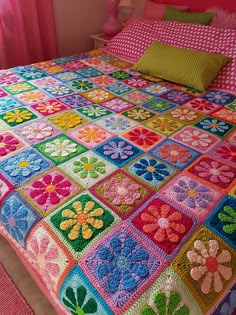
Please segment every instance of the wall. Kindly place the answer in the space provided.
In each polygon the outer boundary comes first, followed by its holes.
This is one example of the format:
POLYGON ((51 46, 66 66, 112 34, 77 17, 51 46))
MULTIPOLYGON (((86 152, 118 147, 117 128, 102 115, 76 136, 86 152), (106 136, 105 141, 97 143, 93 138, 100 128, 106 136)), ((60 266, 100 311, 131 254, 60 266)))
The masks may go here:
MULTIPOLYGON (((105 0, 54 0, 54 5, 55 19, 58 41, 58 45, 60 56, 67 56, 88 51, 94 48, 94 42, 89 36, 93 34, 97 34, 102 32, 102 24, 106 19, 107 15, 105 3, 105 0)), ((141 15, 145 0, 135 0, 136 9, 134 15, 137 16, 141 15)))

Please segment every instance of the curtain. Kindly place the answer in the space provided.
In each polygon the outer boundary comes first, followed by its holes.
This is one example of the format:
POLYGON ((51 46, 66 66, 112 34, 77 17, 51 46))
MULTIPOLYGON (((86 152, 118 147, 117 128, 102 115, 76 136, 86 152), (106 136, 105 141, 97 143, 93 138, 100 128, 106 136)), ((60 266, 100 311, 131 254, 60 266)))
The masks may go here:
POLYGON ((52 59, 58 56, 57 44, 53 5, 53 0, 0 0, 0 68, 4 69, 20 65, 24 65, 40 61, 52 59))

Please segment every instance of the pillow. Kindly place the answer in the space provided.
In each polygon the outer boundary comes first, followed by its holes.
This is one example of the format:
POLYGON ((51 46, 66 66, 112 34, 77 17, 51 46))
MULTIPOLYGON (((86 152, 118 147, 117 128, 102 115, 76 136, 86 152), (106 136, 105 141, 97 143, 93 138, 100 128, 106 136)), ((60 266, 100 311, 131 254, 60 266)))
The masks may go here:
MULTIPOLYGON (((150 0, 147 0, 146 3, 144 10, 143 15, 144 18, 157 20, 159 21, 163 19, 164 17, 165 12, 166 8, 166 4, 159 4, 155 3, 150 0)), ((170 6, 175 8, 181 11, 186 11, 190 8, 188 6, 170 5, 170 6)))
POLYGON ((209 8, 206 12, 211 12, 216 14, 215 18, 214 16, 210 24, 210 26, 218 28, 236 29, 236 12, 232 12, 232 13, 225 11, 217 7, 211 7, 213 8, 209 8))
POLYGON ((104 50, 107 52, 112 54, 120 58, 133 63, 137 61, 139 57, 143 54, 147 47, 151 44, 153 40, 158 39, 159 27, 159 23, 162 22, 157 22, 153 20, 149 20, 142 18, 133 18, 128 21, 122 31, 110 40, 104 50))
POLYGON ((221 69, 223 67, 232 59, 229 57, 218 54, 214 54, 206 52, 187 49, 166 45, 156 41, 154 41, 146 51, 144 54, 133 67, 134 70, 142 72, 146 74, 154 76, 183 85, 189 86, 196 89, 205 91, 221 69))
POLYGON ((166 8, 164 16, 164 20, 179 21, 179 22, 190 23, 195 23, 209 25, 215 13, 203 12, 183 12, 176 9, 172 7, 167 5, 166 8))
POLYGON ((209 26, 198 24, 183 23, 171 21, 156 22, 159 23, 159 28, 158 41, 162 42, 162 43, 178 47, 204 51, 225 55, 233 58, 231 62, 226 65, 212 83, 210 87, 211 88, 230 90, 236 91, 236 30, 226 29, 221 29, 209 26))

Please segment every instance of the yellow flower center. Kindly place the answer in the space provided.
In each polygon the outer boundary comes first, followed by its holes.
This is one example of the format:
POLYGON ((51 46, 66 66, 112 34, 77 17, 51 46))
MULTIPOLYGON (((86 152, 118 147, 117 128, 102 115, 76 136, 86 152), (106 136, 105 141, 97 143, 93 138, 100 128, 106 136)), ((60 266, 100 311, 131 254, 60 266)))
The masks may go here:
POLYGON ((90 131, 86 134, 90 137, 94 137, 95 136, 95 132, 92 130, 90 131))
POLYGON ((52 185, 48 185, 45 189, 46 191, 50 193, 55 191, 56 190, 56 186, 51 184, 52 185))
POLYGON ((60 145, 57 147, 58 151, 62 151, 65 150, 65 146, 61 145, 60 145))
POLYGON ((195 191, 197 190, 191 189, 190 188, 187 192, 187 193, 190 197, 194 198, 199 194, 195 191))
POLYGON ((94 165, 90 163, 88 163, 84 165, 84 167, 86 170, 90 170, 94 169, 94 165))
POLYGON ((86 223, 87 219, 88 219, 88 215, 86 213, 82 213, 78 215, 76 219, 79 224, 83 224, 86 223))
POLYGON ((148 166, 147 169, 148 172, 152 172, 156 171, 155 167, 151 166, 148 166))
POLYGON ((20 168, 25 168, 29 166, 29 162, 27 161, 23 161, 18 164, 20 168))
POLYGON ((0 148, 1 148, 5 147, 5 143, 0 143, 0 148))

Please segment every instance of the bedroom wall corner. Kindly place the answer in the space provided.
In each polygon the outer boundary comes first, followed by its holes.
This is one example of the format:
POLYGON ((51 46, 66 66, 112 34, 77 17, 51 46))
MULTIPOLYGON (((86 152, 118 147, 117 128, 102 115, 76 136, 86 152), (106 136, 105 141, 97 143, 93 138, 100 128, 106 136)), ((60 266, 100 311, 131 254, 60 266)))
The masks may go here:
POLYGON ((55 19, 58 43, 59 52, 60 56, 66 56, 74 54, 81 53, 91 50, 94 46, 94 42, 89 36, 101 32, 102 25, 106 17, 105 0, 72 0, 68 1, 64 0, 54 0, 54 7, 55 19))

